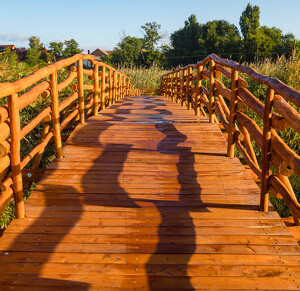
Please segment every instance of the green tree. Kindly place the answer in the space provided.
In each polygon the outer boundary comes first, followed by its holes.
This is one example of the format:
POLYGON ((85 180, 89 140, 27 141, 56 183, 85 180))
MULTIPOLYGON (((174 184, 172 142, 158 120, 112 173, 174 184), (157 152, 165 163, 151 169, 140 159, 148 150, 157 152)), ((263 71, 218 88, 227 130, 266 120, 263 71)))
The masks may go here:
POLYGON ((191 15, 185 23, 184 27, 174 32, 171 36, 171 43, 172 47, 167 54, 168 62, 170 66, 185 65, 191 63, 195 63, 211 53, 216 53, 221 56, 238 60, 241 53, 241 38, 237 27, 223 20, 211 21, 205 24, 200 24, 198 23, 195 15, 191 15))
POLYGON ((63 57, 66 58, 72 57, 74 55, 82 52, 84 50, 80 49, 78 42, 73 39, 70 40, 67 40, 64 42, 65 48, 63 51, 63 57))
POLYGON ((64 52, 63 51, 63 47, 65 45, 61 42, 50 42, 50 47, 49 52, 51 52, 55 58, 56 61, 61 60, 63 57, 64 52))
POLYGON ((156 50, 155 51, 149 50, 142 52, 143 56, 143 64, 147 66, 145 67, 150 67, 155 64, 159 66, 165 66, 166 64, 166 59, 164 53, 156 50))
POLYGON ((203 42, 201 42, 203 30, 202 29, 202 25, 198 23, 195 15, 191 15, 185 22, 184 27, 172 33, 170 38, 171 42, 171 48, 167 54, 168 62, 170 66, 175 66, 179 64, 195 63, 200 58, 199 53, 202 54, 204 53, 204 46, 203 42))
POLYGON ((33 36, 29 38, 29 48, 26 55, 26 61, 30 66, 34 66, 41 63, 42 59, 41 58, 44 47, 43 43, 40 42, 40 38, 35 36, 33 36))
POLYGON ((143 43, 143 39, 129 36, 124 36, 118 44, 112 55, 108 59, 111 63, 116 64, 140 64, 142 60, 141 57, 141 51, 143 43))
POLYGON ((257 54, 258 46, 257 42, 258 38, 258 33, 260 25, 260 10, 258 6, 253 6, 249 3, 246 8, 242 13, 239 23, 243 38, 243 51, 244 57, 246 61, 253 61, 255 57, 257 54))
POLYGON ((238 30, 236 26, 224 20, 217 20, 211 21, 206 23, 203 27, 203 32, 201 41, 204 45, 206 54, 217 53, 220 57, 233 59, 235 60, 239 60, 241 53, 241 37, 238 30))
POLYGON ((258 30, 255 36, 255 42, 257 47, 256 58, 258 60, 264 59, 267 58, 276 58, 277 56, 282 54, 281 49, 281 47, 282 33, 280 29, 274 27, 270 28, 265 26, 261 26, 258 30))
POLYGON ((162 36, 159 31, 161 29, 161 25, 160 25, 155 22, 150 22, 140 27, 143 29, 144 38, 143 47, 145 49, 154 51, 155 49, 155 47, 158 42, 162 37, 162 36))
POLYGON ((297 50, 299 53, 300 46, 300 42, 296 40, 294 35, 292 33, 288 33, 288 34, 282 36, 281 41, 280 50, 281 54, 283 54, 287 57, 294 56, 296 53, 297 50))
POLYGON ((243 11, 239 22, 242 34, 244 38, 247 38, 251 36, 256 34, 260 26, 260 10, 258 6, 253 6, 249 3, 244 11, 243 11))

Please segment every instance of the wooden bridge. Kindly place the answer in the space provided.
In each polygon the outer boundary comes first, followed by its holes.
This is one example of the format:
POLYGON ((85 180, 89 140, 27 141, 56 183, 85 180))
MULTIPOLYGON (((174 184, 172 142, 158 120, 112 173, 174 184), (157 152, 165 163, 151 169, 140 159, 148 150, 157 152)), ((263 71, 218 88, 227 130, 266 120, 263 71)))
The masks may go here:
MULTIPOLYGON (((277 213, 262 197, 266 197, 264 190, 259 188, 249 171, 232 153, 231 145, 236 144, 238 149, 248 153, 248 162, 253 167, 247 133, 254 135, 260 133, 262 139, 268 140, 266 133, 251 131, 251 124, 241 122, 244 127, 237 126, 237 122, 243 120, 241 100, 233 85, 230 90, 223 87, 215 79, 219 74, 211 69, 207 71, 202 66, 218 57, 212 56, 200 63, 170 73, 163 77, 160 95, 140 95, 132 86, 129 79, 105 64, 95 62, 93 71, 82 70, 82 60, 90 57, 78 55, 40 70, 24 79, 11 84, 0 84, 0 96, 8 96, 8 104, 0 108, 1 124, 1 172, 11 165, 11 172, 6 171, 1 185, 0 206, 2 212, 13 196, 16 204, 16 216, 0 239, 0 290, 7 290, 165 290, 252 289, 269 290, 296 290, 300 288, 300 248, 296 239, 277 213), (47 106, 29 123, 20 127, 19 111, 38 98, 50 98, 51 107, 47 106), (41 139, 28 154, 20 155, 20 143, 41 121, 43 125, 41 139), (57 156, 45 170, 38 167, 45 148, 49 142, 54 142, 57 156), (216 116, 227 105, 221 97, 221 88, 224 96, 229 90, 231 98, 237 98, 236 105, 228 109, 229 122, 224 113, 216 116), (57 81, 57 72, 77 61, 77 67, 71 67, 71 73, 65 80, 57 81), (39 182, 24 205, 22 192, 33 180, 39 182), (219 86, 218 92, 207 91, 201 83, 207 73, 210 81, 210 88, 219 86), (66 98, 58 100, 58 92, 70 85, 73 92, 66 98), (63 131, 71 129, 77 125, 62 147, 65 136, 63 131), (92 84, 83 84, 89 82, 83 75, 91 76, 92 84), (42 81, 27 91, 22 91, 38 81, 42 81), (229 134, 221 133, 226 126, 229 134), (204 109, 202 104, 208 105, 208 111, 204 109), (187 110, 182 104, 196 111, 187 110), (50 75, 50 81, 42 79, 50 75), (193 76, 192 68, 198 71, 193 76), (238 121, 232 118, 234 112, 238 121)), ((299 221, 299 205, 288 181, 287 172, 299 172, 298 155, 294 153, 292 162, 282 159, 276 175, 269 170, 271 160, 278 166, 277 144, 275 140, 263 155, 262 169, 255 163, 256 170, 266 171, 265 155, 270 158, 265 177, 258 171, 254 172, 263 185, 267 180, 267 189, 281 194, 292 211, 296 226, 299 221)), ((290 116, 265 114, 264 125, 268 122, 265 118, 275 119, 271 126, 286 126, 297 113, 285 104, 284 108, 295 114, 290 116)), ((273 82, 277 92, 299 102, 299 93, 286 86, 273 82)), ((245 82, 235 74, 235 68, 231 68, 232 85, 235 77, 245 91, 245 82)), ((284 151, 291 151, 285 144, 284 151)))

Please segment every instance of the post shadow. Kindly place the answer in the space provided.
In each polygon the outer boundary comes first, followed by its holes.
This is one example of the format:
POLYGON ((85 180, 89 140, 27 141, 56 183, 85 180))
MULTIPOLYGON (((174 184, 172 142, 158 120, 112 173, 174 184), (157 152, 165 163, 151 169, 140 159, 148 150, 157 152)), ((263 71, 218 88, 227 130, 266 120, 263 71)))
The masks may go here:
MULTIPOLYGON (((37 186, 33 192, 45 192, 43 211, 39 217, 20 234, 14 240, 8 248, 4 251, 0 252, 0 262, 2 257, 4 262, 24 262, 25 265, 17 265, 13 273, 7 273, 6 268, 0 268, 0 286, 11 285, 27 285, 33 284, 33 288, 51 287, 78 288, 81 290, 89 290, 90 284, 83 282, 64 279, 69 276, 65 273, 59 274, 60 279, 43 278, 42 270, 44 265, 48 262, 52 254, 59 244, 78 222, 83 212, 83 205, 91 205, 116 206, 116 201, 105 201, 101 199, 88 199, 84 197, 84 204, 80 198, 80 194, 89 193, 89 178, 90 172, 93 172, 98 163, 107 162, 107 155, 110 155, 115 145, 122 146, 122 151, 113 151, 114 157, 118 162, 115 168, 115 173, 110 180, 111 185, 114 185, 113 190, 121 195, 128 196, 126 200, 126 207, 139 207, 127 194, 123 189, 118 180, 119 175, 122 171, 124 163, 131 148, 130 144, 107 144, 103 149, 102 153, 93 162, 92 166, 83 177, 81 181, 81 186, 84 191, 79 191, 74 187, 70 185, 59 185, 59 193, 73 194, 70 204, 75 210, 68 219, 68 224, 64 226, 64 232, 55 233, 55 239, 48 243, 46 239, 47 234, 39 222, 39 218, 48 218, 48 211, 64 211, 63 208, 66 204, 60 205, 53 205, 52 199, 56 197, 51 195, 56 186, 53 188, 51 184, 47 184, 43 187, 37 186), (36 238, 35 242, 28 246, 24 244, 24 238, 27 234, 36 238), (27 252, 25 257, 20 259, 19 251, 27 252), (38 258, 37 259, 37 254, 41 254, 38 258)), ((116 108, 115 114, 107 114, 112 120, 115 119, 121 122, 124 118, 117 114, 130 114, 130 110, 117 109, 123 105, 117 103, 111 106, 116 108)), ((100 136, 114 124, 108 121, 101 121, 101 128, 94 138, 99 141, 100 136)), ((73 136, 72 141, 76 148, 77 140, 80 144, 80 134, 86 130, 84 126, 77 130, 77 133, 73 136)), ((59 160, 54 160, 52 164, 59 161, 63 163, 63 159, 59 160)), ((100 142, 96 144, 99 148, 103 146, 100 142)), ((2 238, 5 241, 5 231, 2 238)), ((8 228, 7 234, 10 233, 8 228)), ((47 178, 47 170, 45 175, 47 178)))

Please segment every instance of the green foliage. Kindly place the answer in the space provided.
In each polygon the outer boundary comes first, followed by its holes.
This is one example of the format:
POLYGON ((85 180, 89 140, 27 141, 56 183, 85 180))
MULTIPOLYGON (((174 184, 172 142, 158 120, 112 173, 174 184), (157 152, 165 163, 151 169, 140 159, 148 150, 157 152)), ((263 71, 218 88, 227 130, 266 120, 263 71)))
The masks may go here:
POLYGON ((49 53, 50 51, 53 55, 55 59, 56 60, 60 60, 62 59, 64 54, 63 49, 63 45, 65 45, 61 42, 50 42, 49 53))
POLYGON ((166 61, 165 57, 163 53, 156 50, 147 50, 143 49, 144 43, 144 39, 128 36, 124 36, 118 44, 117 47, 111 55, 103 58, 103 61, 109 64, 118 65, 118 64, 127 66, 132 65, 138 66, 142 65, 150 68, 152 64, 161 65, 165 65, 166 61))
POLYGON ((224 20, 219 20, 213 21, 208 22, 203 26, 203 30, 202 39, 199 40, 202 44, 205 50, 206 54, 215 53, 224 58, 236 59, 236 60, 240 58, 241 38, 238 30, 235 25, 231 24, 224 20))
POLYGON ((260 26, 260 20, 259 22, 260 14, 260 10, 258 6, 253 6, 249 3, 244 11, 243 11, 239 22, 242 34, 245 39, 246 39, 252 36, 252 35, 256 35, 257 31, 260 26))
POLYGON ((0 54, 0 62, 3 63, 9 63, 11 67, 12 66, 16 66, 18 63, 18 58, 16 52, 11 50, 8 48, 6 49, 5 49, 4 53, 0 54))
POLYGON ((141 51, 143 43, 142 39, 134 37, 128 36, 124 36, 118 44, 117 47, 113 53, 110 57, 105 59, 109 61, 113 64, 123 64, 127 65, 134 64, 141 64, 142 59, 141 58, 141 51))
POLYGON ((163 66, 166 65, 166 60, 165 56, 162 52, 149 50, 147 51, 141 51, 141 52, 143 59, 143 64, 147 66, 145 67, 151 68, 151 66, 155 64, 159 66, 163 66))
POLYGON ((201 57, 204 52, 204 48, 203 43, 199 43, 202 36, 202 25, 198 23, 195 15, 191 15, 185 23, 184 27, 172 33, 170 38, 172 47, 166 54, 168 59, 169 66, 176 66, 180 64, 196 63, 201 57))
POLYGON ((218 20, 210 21, 205 24, 198 23, 195 15, 191 15, 185 23, 184 27, 172 33, 170 38, 172 47, 166 50, 166 57, 168 61, 168 67, 172 66, 185 65, 201 60, 209 54, 215 53, 221 57, 238 61, 257 62, 265 58, 270 58, 274 59, 283 54, 287 57, 292 56, 294 51, 300 50, 300 43, 297 42, 293 34, 289 34, 283 35, 281 30, 275 27, 269 28, 265 26, 260 26, 260 11, 259 7, 248 4, 246 8, 242 13, 239 24, 242 34, 242 38, 236 26, 224 20, 218 20))
POLYGON ((219 20, 207 22, 206 24, 200 24, 198 23, 195 15, 191 15, 185 23, 185 27, 174 32, 171 36, 171 41, 172 49, 167 53, 167 57, 169 60, 169 65, 175 66, 180 65, 184 65, 190 63, 195 63, 211 53, 215 53, 222 57, 234 59, 238 60, 240 58, 241 50, 241 38, 238 29, 233 25, 224 20, 219 20))
POLYGON ((161 25, 160 25, 155 22, 150 22, 140 27, 143 29, 144 38, 143 45, 144 50, 145 49, 154 51, 157 43, 161 38, 162 37, 159 32, 160 28, 161 30, 161 25))
POLYGON ((65 48, 63 52, 63 58, 68 58, 73 56, 74 55, 82 52, 82 49, 79 48, 79 44, 73 39, 69 40, 67 40, 64 42, 65 48))
POLYGON ((64 43, 60 42, 51 42, 49 51, 44 47, 43 43, 41 43, 39 38, 35 36, 29 37, 29 48, 26 55, 26 61, 28 65, 32 67, 37 66, 42 67, 50 63, 66 58, 68 58, 83 51, 79 48, 79 44, 73 39, 64 41, 64 43))
POLYGON ((29 66, 34 66, 38 65, 41 61, 42 53, 44 49, 44 47, 43 43, 40 42, 40 38, 35 36, 33 36, 29 38, 29 48, 26 55, 26 62, 27 62, 29 66))
POLYGON ((6 49, 4 53, 0 54, 0 82, 12 82, 21 78, 25 76, 31 72, 33 70, 24 62, 18 62, 18 59, 15 51, 11 51, 10 49, 6 49))

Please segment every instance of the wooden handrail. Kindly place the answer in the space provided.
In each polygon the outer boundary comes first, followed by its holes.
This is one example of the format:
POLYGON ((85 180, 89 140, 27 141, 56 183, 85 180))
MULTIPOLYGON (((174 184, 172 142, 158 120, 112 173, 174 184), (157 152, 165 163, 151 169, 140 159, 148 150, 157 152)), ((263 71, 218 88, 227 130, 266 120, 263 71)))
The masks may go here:
POLYGON ((287 176, 293 172, 300 177, 300 156, 291 149, 279 136, 275 130, 286 130, 291 127, 296 131, 300 133, 300 114, 288 102, 294 103, 295 107, 300 107, 300 93, 287 85, 276 79, 265 76, 246 66, 241 65, 233 61, 220 58, 213 53, 196 64, 191 64, 167 73, 162 76, 160 91, 163 95, 190 108, 190 103, 196 115, 209 116, 210 123, 217 122, 223 130, 228 131, 228 151, 227 156, 234 157, 234 145, 241 154, 246 162, 261 182, 261 210, 268 211, 268 195, 269 191, 273 192, 276 196, 281 195, 292 212, 296 226, 300 224, 300 206, 287 176), (246 74, 253 80, 267 86, 267 92, 264 104, 247 89, 247 82, 237 74, 240 72, 246 74), (263 127, 262 129, 250 118, 246 114, 248 107, 262 120, 263 127), (260 168, 251 140, 255 142, 262 149, 262 168, 260 168), (231 80, 231 88, 227 88, 218 78, 222 76, 231 80), (276 170, 276 174, 270 171, 271 162, 276 170), (207 80, 208 88, 202 85, 202 80, 207 80), (202 106, 206 107, 205 111, 202 106))
POLYGON ((140 92, 133 88, 129 78, 112 67, 96 60, 90 55, 77 54, 70 58, 62 60, 38 70, 26 77, 11 83, 0 83, 0 99, 7 96, 8 103, 0 108, 0 216, 13 196, 16 207, 16 218, 21 218, 25 215, 24 211, 23 192, 22 170, 33 159, 31 169, 37 171, 45 148, 50 141, 54 140, 56 155, 59 159, 63 157, 62 142, 62 132, 72 120, 72 124, 84 123, 86 118, 91 115, 97 115, 99 109, 104 110, 107 105, 111 104, 125 96, 133 96, 140 92), (40 111, 32 120, 21 128, 20 121, 20 111, 36 101, 40 95, 40 99, 48 100, 47 106, 40 111), (41 123, 43 124, 43 131, 38 144, 21 158, 20 146, 22 139, 41 123), (58 83, 58 70, 69 67, 70 73, 64 80, 58 83), (83 60, 89 60, 94 68, 90 70, 83 69, 83 60), (66 97, 60 91, 69 86, 72 93, 66 97), (86 79, 84 75, 88 75, 91 84, 84 84, 86 79), (10 165, 11 172, 6 174, 10 165), (85 94, 86 89, 90 91, 85 94), (51 105, 49 100, 51 97, 51 105))

